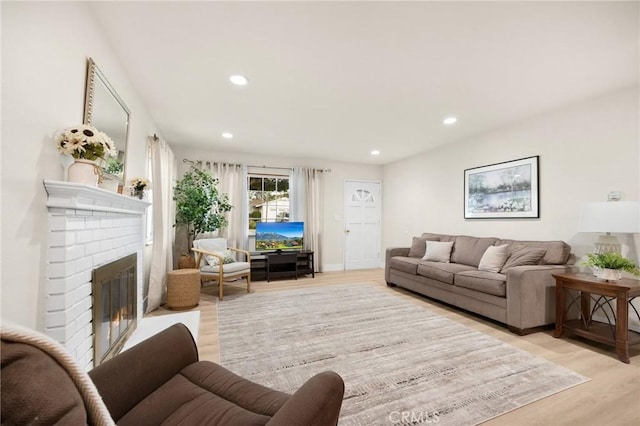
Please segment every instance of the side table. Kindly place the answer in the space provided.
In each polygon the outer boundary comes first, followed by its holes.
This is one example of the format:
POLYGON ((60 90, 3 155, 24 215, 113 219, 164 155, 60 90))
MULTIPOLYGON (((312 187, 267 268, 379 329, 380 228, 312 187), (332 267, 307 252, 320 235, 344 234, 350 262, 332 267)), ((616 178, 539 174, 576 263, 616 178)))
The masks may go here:
POLYGON ((554 337, 559 338, 567 331, 573 334, 598 342, 614 346, 618 357, 623 363, 630 363, 629 354, 629 346, 640 343, 640 334, 628 328, 629 305, 640 320, 640 313, 631 303, 636 297, 640 296, 640 281, 628 279, 623 279, 613 282, 604 281, 584 272, 578 274, 553 274, 556 281, 556 327, 554 337), (567 319, 567 312, 576 307, 579 307, 580 319, 567 319), (598 312, 603 315, 607 322, 593 321, 593 315, 598 312), (615 300, 615 307, 611 304, 615 300))
POLYGON ((167 308, 174 310, 182 310, 191 309, 198 306, 200 297, 200 271, 197 269, 177 269, 169 272, 167 278, 167 308))

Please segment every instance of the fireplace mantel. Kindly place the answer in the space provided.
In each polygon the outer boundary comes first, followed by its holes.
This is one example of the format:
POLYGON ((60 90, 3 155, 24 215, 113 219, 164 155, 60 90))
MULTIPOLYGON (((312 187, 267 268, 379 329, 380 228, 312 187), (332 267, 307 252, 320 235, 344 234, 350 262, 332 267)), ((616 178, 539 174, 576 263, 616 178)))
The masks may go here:
POLYGON ((45 189, 48 195, 47 207, 52 208, 58 208, 84 210, 134 214, 143 214, 150 203, 133 197, 127 196, 103 189, 82 184, 60 181, 44 180, 45 189))
POLYGON ((94 340, 93 326, 92 273, 95 269, 135 253, 137 264, 136 268, 137 318, 141 320, 143 299, 143 261, 146 215, 150 203, 143 200, 94 187, 75 183, 45 180, 44 187, 48 195, 46 204, 48 212, 47 256, 45 271, 45 304, 44 325, 45 333, 63 345, 78 362, 88 370, 94 367, 94 340))

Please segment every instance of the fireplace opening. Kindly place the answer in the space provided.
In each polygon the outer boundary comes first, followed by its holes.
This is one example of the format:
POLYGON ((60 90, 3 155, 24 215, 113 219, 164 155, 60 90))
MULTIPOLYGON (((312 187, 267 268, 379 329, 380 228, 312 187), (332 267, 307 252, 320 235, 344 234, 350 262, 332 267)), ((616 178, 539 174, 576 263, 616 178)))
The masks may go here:
POLYGON ((94 356, 94 367, 98 365, 119 353, 126 340, 137 327, 137 254, 135 253, 94 269, 92 273, 94 356))

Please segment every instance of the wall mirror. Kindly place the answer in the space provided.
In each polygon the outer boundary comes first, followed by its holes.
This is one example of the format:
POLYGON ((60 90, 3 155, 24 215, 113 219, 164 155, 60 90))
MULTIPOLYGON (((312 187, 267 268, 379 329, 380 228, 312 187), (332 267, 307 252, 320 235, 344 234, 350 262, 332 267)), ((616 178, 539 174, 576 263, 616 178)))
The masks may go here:
POLYGON ((109 136, 114 141, 117 152, 116 157, 100 162, 103 169, 103 178, 108 181, 124 184, 126 152, 129 128, 130 111, 93 60, 88 57, 87 81, 85 98, 84 123, 92 125, 109 136))

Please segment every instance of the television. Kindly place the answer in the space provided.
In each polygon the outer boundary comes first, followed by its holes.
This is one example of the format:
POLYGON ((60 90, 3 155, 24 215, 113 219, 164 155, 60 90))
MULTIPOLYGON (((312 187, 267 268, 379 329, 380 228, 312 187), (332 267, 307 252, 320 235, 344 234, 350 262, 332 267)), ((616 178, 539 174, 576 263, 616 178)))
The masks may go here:
POLYGON ((257 222, 256 226, 255 243, 256 251, 266 251, 303 250, 303 244, 304 222, 257 222))

